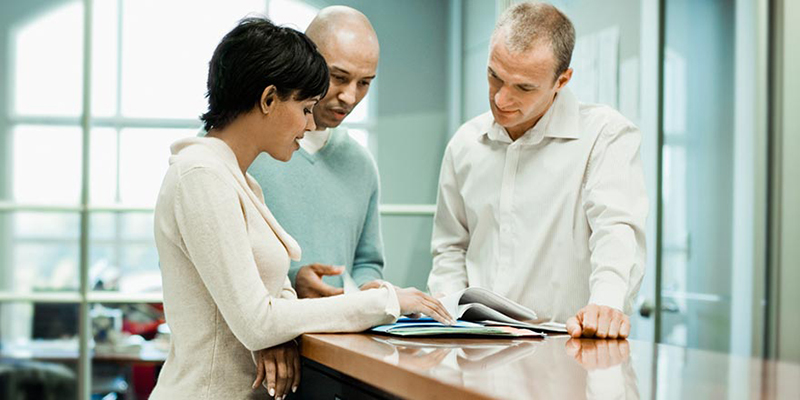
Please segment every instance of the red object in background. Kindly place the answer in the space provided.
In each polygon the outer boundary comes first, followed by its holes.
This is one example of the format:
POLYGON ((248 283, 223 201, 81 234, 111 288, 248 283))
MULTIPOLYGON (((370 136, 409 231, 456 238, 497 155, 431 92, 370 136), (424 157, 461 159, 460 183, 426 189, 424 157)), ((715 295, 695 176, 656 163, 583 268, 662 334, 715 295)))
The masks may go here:
POLYGON ((154 388, 157 380, 157 375, 160 369, 160 366, 145 365, 133 365, 131 372, 131 383, 137 399, 148 399, 154 388))
MULTIPOLYGON (((131 368, 131 382, 136 398, 143 399, 148 399, 155 386, 160 366, 146 365, 133 365, 131 368)), ((155 304, 146 304, 155 314, 161 317, 145 322, 141 322, 124 319, 122 330, 131 334, 139 335, 147 340, 151 340, 156 336, 158 326, 165 322, 162 302, 155 304)))
POLYGON ((156 335, 158 326, 165 322, 163 311, 163 303, 146 304, 151 309, 152 313, 160 317, 147 321, 134 321, 127 319, 123 319, 122 331, 128 333, 142 336, 145 340, 152 340, 156 335))

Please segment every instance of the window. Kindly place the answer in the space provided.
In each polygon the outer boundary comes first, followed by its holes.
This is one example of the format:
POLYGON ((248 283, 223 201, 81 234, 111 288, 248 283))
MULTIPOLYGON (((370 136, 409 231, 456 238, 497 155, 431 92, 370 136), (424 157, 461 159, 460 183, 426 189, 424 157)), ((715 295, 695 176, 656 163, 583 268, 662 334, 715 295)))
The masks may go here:
MULTIPOLYGON (((319 10, 299 0, 238 0, 200 3, 187 0, 47 0, 38 2, 16 1, 0 23, 0 33, 9 40, 0 42, 0 79, 11 83, 0 88, 0 197, 0 347, 5 357, 32 358, 58 353, 64 368, 56 371, 65 383, 61 397, 88 398, 89 394, 121 393, 130 389, 119 379, 119 371, 101 364, 103 357, 93 356, 80 345, 103 346, 98 330, 109 324, 116 327, 120 314, 126 322, 124 345, 135 350, 140 335, 149 339, 157 333, 150 324, 163 320, 157 305, 161 299, 161 282, 153 236, 152 209, 167 165, 170 144, 179 138, 196 135, 201 125, 198 116, 205 111, 205 85, 208 61, 220 38, 244 16, 265 13, 276 22, 304 30, 319 10), (89 332, 78 336, 81 314, 94 321, 96 343, 89 332), (90 32, 91 49, 84 49, 84 32, 90 32), (52 325, 36 326, 40 320, 52 320, 52 325), (91 20, 85 20, 87 6, 91 7, 91 20), (84 107, 84 94, 89 94, 89 105, 84 107), (86 125, 82 119, 85 110, 89 117, 86 125)), ((356 107, 343 126, 356 141, 370 149, 377 159, 377 141, 374 137, 377 79, 367 97, 356 107)), ((422 231, 429 232, 433 206, 382 205, 382 213, 389 215, 387 225, 397 225, 406 233, 408 223, 422 222, 422 231)), ((387 258, 395 257, 402 263, 414 263, 420 260, 404 260, 404 245, 387 251, 387 258)))
MULTIPOLYGON (((4 358, 36 358, 37 352, 60 353, 66 367, 60 376, 70 383, 60 395, 75 398, 84 367, 90 360, 87 352, 79 355, 78 310, 85 303, 94 320, 125 312, 125 332, 149 335, 135 327, 163 318, 157 310, 132 312, 162 298, 157 255, 153 240, 152 211, 161 180, 168 166, 169 145, 179 138, 196 135, 201 125, 198 116, 206 110, 205 87, 208 61, 221 37, 247 14, 266 14, 268 4, 263 0, 239 0, 198 3, 186 0, 164 2, 152 0, 51 0, 43 2, 14 2, 0 28, 7 41, 0 44, 0 73, 4 82, 10 82, 0 94, 0 169, 0 313, 0 339, 4 358), (84 88, 90 88, 89 124, 82 125, 84 88), (84 32, 91 31, 91 53, 83 47, 84 32), (44 318, 58 322, 43 328, 35 325, 44 318), (84 21, 86 6, 91 5, 92 21, 84 21), (87 198, 82 198, 84 172, 87 176, 87 198), (84 82, 84 66, 90 66, 90 81, 84 82), (81 284, 82 270, 89 275, 85 288, 81 284), (84 171, 84 157, 89 159, 89 171, 84 171), (84 149, 84 136, 89 137, 89 147, 84 149)), ((84 388, 83 395, 114 393, 127 389, 113 378, 119 374, 95 362, 90 388, 84 388)), ((134 345, 139 336, 129 336, 124 343, 134 345)), ((155 326, 145 326, 154 333, 155 326)))

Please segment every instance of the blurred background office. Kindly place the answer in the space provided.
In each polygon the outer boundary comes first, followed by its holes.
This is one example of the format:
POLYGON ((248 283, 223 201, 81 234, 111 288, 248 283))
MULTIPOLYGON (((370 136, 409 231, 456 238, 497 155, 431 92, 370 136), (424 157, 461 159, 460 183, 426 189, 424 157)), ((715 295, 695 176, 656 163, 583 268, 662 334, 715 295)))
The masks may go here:
MULTIPOLYGON (((158 259, 153 239, 152 210, 173 140, 197 134, 206 102, 204 95, 208 61, 220 38, 248 13, 259 13, 303 31, 319 9, 332 4, 350 5, 370 17, 381 43, 381 61, 370 94, 345 122, 351 136, 371 151, 379 166, 382 185, 381 210, 386 257, 386 278, 398 285, 424 287, 431 265, 430 238, 440 162, 446 143, 461 123, 488 110, 486 68, 489 39, 496 18, 513 0, 467 0, 227 0, 4 0, 0 6, 0 346, 0 398, 10 398, 24 392, 36 398, 147 398, 169 336, 163 317, 158 259)), ((782 0, 553 0, 572 20, 578 32, 570 87, 582 101, 610 104, 640 126, 651 212, 648 224, 648 265, 633 323, 635 339, 748 356, 800 362, 800 310, 800 148, 800 1, 782 0)))

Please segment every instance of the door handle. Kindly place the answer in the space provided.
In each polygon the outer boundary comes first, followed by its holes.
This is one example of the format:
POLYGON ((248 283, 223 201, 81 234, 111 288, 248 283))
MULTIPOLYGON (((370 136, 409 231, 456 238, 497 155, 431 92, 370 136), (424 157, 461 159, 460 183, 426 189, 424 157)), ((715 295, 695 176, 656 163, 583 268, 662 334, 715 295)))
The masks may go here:
POLYGON ((648 299, 644 299, 640 304, 640 305, 638 309, 639 315, 645 318, 650 318, 654 311, 655 307, 653 303, 648 299))
MULTIPOLYGON (((639 315, 645 318, 650 318, 655 310, 655 306, 653 302, 649 299, 644 299, 640 304, 638 309, 639 315)), ((673 301, 669 300, 662 303, 661 310, 662 312, 673 313, 680 313, 680 307, 673 301)))

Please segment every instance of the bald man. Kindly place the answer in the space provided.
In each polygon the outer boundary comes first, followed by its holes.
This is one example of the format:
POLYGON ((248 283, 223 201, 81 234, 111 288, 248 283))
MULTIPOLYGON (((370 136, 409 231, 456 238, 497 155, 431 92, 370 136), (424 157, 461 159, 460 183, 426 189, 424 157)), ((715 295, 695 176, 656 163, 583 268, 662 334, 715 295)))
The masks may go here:
POLYGON ((327 62, 330 72, 330 86, 328 94, 312 109, 317 130, 308 132, 300 142, 300 148, 288 163, 281 163, 264 154, 260 155, 248 170, 263 188, 266 203, 282 226, 298 241, 302 249, 302 262, 292 262, 289 276, 300 298, 326 297, 343 293, 344 271, 348 272, 361 290, 376 287, 383 276, 383 255, 378 208, 379 200, 379 180, 376 165, 369 152, 350 137, 345 129, 336 129, 366 95, 375 76, 379 58, 378 39, 368 19, 357 10, 342 6, 333 6, 321 10, 305 32, 316 44, 327 62))

